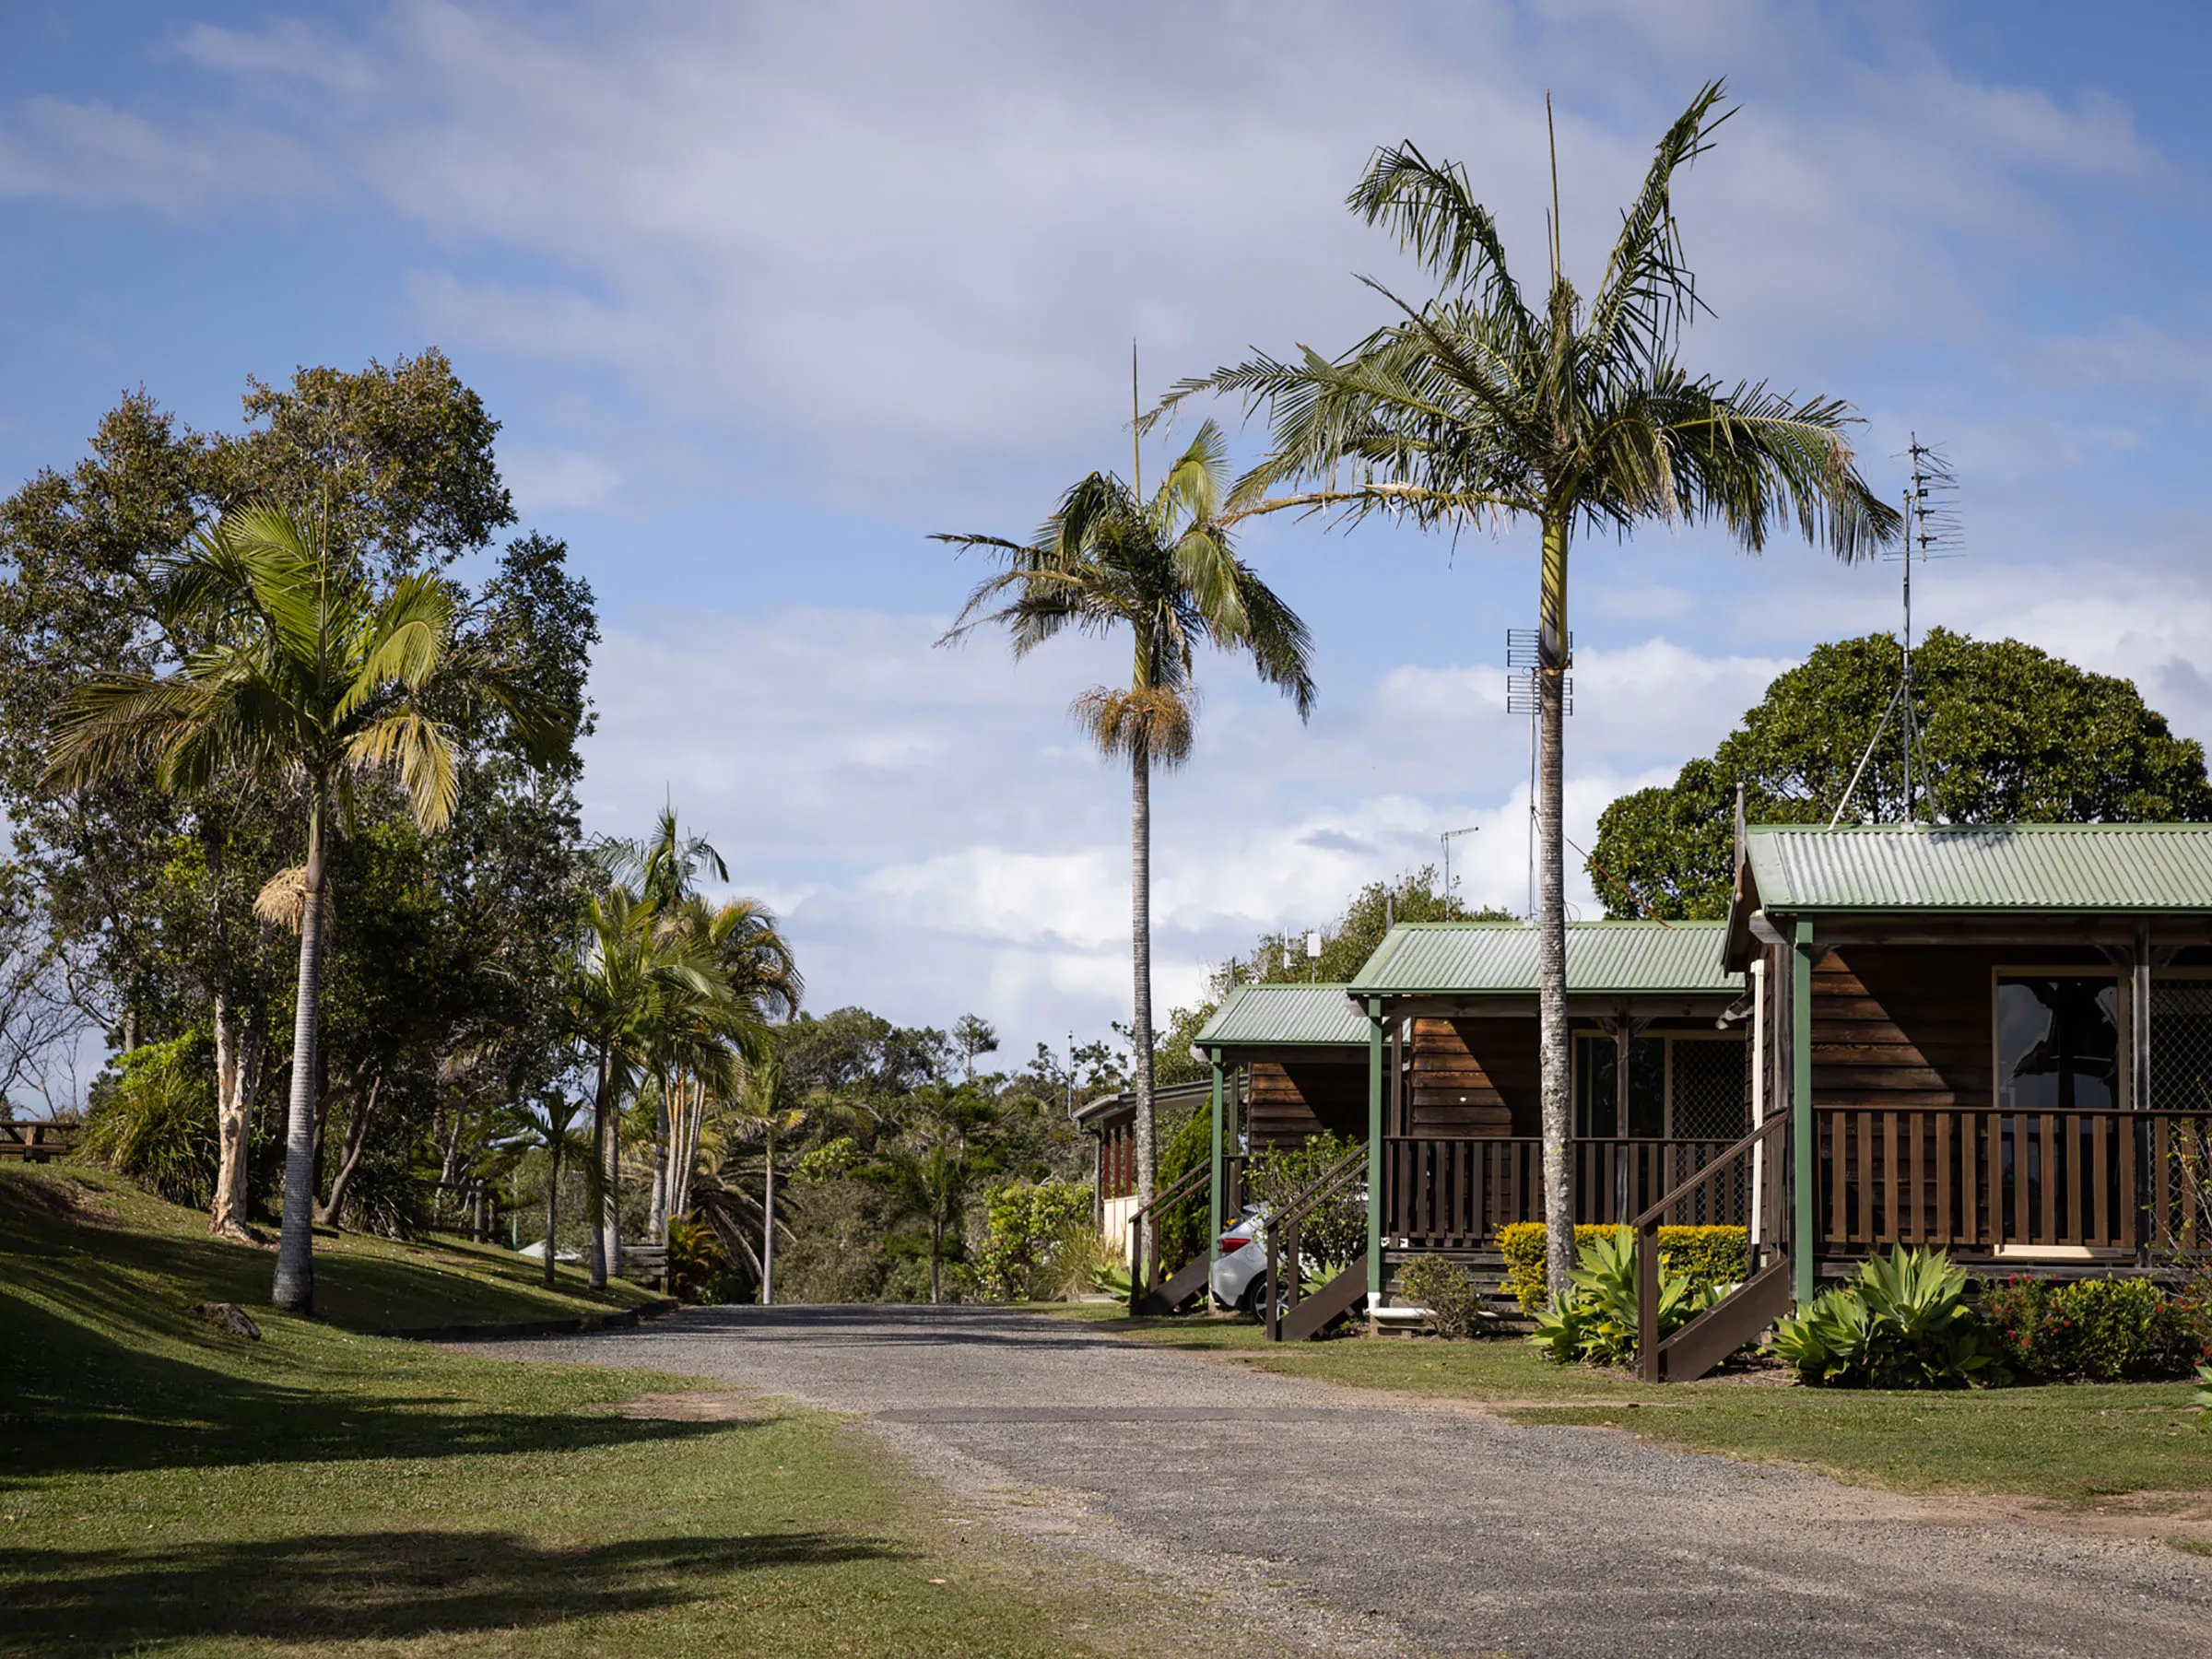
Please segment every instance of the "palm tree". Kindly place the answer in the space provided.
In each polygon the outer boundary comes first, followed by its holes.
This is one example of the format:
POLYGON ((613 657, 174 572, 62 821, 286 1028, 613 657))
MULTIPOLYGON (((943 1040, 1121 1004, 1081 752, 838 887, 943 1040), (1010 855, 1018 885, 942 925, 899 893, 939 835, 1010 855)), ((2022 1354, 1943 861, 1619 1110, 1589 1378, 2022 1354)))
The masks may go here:
POLYGON ((583 1102, 564 1088, 547 1088, 533 1102, 515 1101, 501 1113, 504 1127, 522 1141, 541 1143, 548 1152, 545 1217, 543 1283, 549 1289, 556 1285, 556 1243, 559 1183, 564 1154, 577 1148, 576 1121, 583 1110, 583 1102))
POLYGON ((324 946, 326 837, 349 826, 357 779, 395 775, 421 828, 432 832, 449 819, 458 793, 453 733, 437 712, 488 702, 505 709, 533 756, 550 759, 562 739, 537 700, 477 655, 455 646, 453 591, 427 574, 399 579, 381 598, 348 557, 327 543, 324 525, 267 502, 229 512, 156 574, 156 611, 182 666, 168 676, 105 676, 86 683, 63 702, 48 749, 51 776, 65 787, 81 787, 117 771, 151 762, 164 787, 194 791, 229 773, 300 781, 305 787, 305 860, 276 881, 297 897, 300 943, 281 1235, 272 1300, 280 1310, 311 1312, 319 1000, 324 946))
POLYGON ((1178 385, 1167 405, 1201 391, 1230 392, 1272 418, 1270 453, 1238 486, 1223 520, 1283 510, 1323 512, 1347 524, 1374 514, 1453 534, 1470 524, 1531 520, 1539 531, 1539 942, 1543 1128, 1549 1279, 1555 1296, 1566 1288, 1572 1259, 1561 803, 1562 678, 1569 665, 1568 562, 1575 534, 1609 531, 1623 536, 1642 520, 1721 521, 1751 553, 1788 527, 1852 562, 1895 536, 1899 516, 1868 491, 1842 430, 1853 420, 1844 403, 1690 375, 1675 359, 1681 331, 1700 306, 1671 205, 1675 173, 1708 148, 1721 121, 1722 83, 1706 85, 1663 139, 1587 305, 1561 269, 1555 159, 1549 289, 1539 311, 1513 281, 1492 215, 1474 199, 1463 167, 1427 159, 1410 142, 1378 153, 1347 201, 1371 224, 1385 227, 1434 274, 1440 291, 1418 308, 1365 278, 1401 314, 1335 359, 1305 348, 1294 362, 1262 357, 1178 385))
POLYGON ((1127 629, 1133 642, 1132 676, 1126 688, 1094 687, 1076 699, 1071 712, 1104 757, 1126 760, 1131 774, 1135 1099, 1139 1204, 1150 1203, 1156 1169, 1150 957, 1150 782, 1153 771, 1181 766, 1193 747, 1195 652, 1201 643, 1248 654, 1262 679, 1292 697, 1301 719, 1309 717, 1314 698, 1307 627, 1235 552, 1220 512, 1228 469, 1222 435, 1207 421, 1148 500, 1142 493, 1140 469, 1131 483, 1097 472, 1074 484, 1033 538, 1025 544, 986 535, 938 535, 932 539, 990 551, 1004 567, 974 588, 941 644, 959 640, 987 621, 1006 626, 1017 659, 1068 629, 1099 636, 1127 629))

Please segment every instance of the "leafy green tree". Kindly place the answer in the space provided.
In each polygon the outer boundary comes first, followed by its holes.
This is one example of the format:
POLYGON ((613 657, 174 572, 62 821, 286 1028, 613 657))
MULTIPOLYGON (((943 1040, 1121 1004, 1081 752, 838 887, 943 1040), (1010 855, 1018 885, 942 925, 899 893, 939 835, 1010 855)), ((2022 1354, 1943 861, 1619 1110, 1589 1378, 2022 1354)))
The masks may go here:
POLYGON ((1127 629, 1134 646, 1127 688, 1095 687, 1077 697, 1072 712, 1103 756, 1127 761, 1132 793, 1133 1047, 1138 1200, 1148 1205, 1154 1192, 1158 1148, 1152 1100, 1154 1046, 1150 959, 1150 782, 1153 771, 1181 766, 1193 748, 1196 649, 1205 644, 1248 656, 1263 680, 1285 691, 1305 719, 1313 705, 1310 636, 1304 624, 1236 553, 1221 515, 1227 453, 1218 430, 1207 421, 1148 500, 1141 488, 1141 450, 1130 483, 1095 472, 1068 489, 1052 516, 1028 544, 983 535, 941 535, 933 539, 992 553, 1004 568, 974 587, 943 644, 989 622, 1007 628, 1017 658, 1066 630, 1103 636, 1127 629))
POLYGON ((449 730, 425 706, 430 688, 502 704, 526 740, 553 750, 560 737, 489 665, 454 653, 452 592, 429 576, 404 576, 381 595, 329 546, 318 523, 269 504, 231 512, 162 571, 156 613, 178 640, 208 641, 171 675, 121 674, 90 679, 69 696, 56 719, 50 754, 56 782, 76 787, 150 763, 165 788, 189 790, 232 771, 276 782, 293 773, 303 779, 306 852, 297 885, 300 945, 281 1239, 272 1300, 288 1312, 312 1310, 318 1010, 324 947, 326 830, 346 825, 357 776, 393 773, 406 789, 417 821, 433 830, 450 818, 458 789, 449 730))
POLYGON ((1866 489, 1844 436, 1845 405, 1689 373, 1676 361, 1680 334, 1699 305, 1673 206, 1674 175, 1711 146, 1724 89, 1707 85, 1664 137, 1587 304, 1560 261, 1556 164, 1548 287, 1541 306, 1530 304, 1510 270, 1497 226, 1457 164, 1431 162, 1409 142, 1378 153, 1348 201, 1370 223, 1390 229, 1437 279, 1437 295, 1418 306, 1367 280, 1400 315, 1335 359, 1308 349, 1290 361, 1263 356, 1182 385, 1169 402, 1200 392, 1229 392, 1269 411, 1274 431, 1266 458, 1237 486, 1225 518, 1285 510, 1330 513, 1347 525, 1374 515, 1455 535, 1471 524, 1524 521, 1535 527, 1539 547, 1539 959, 1545 1187, 1552 1227, 1547 1267, 1555 1293, 1564 1293, 1574 1264, 1567 1157, 1571 1123, 1565 977, 1562 801, 1562 686, 1570 663, 1568 582, 1570 547, 1577 534, 1627 534, 1643 521, 1720 521, 1749 552, 1791 527, 1851 561, 1895 535, 1898 515, 1866 489))
MULTIPOLYGON (((2212 797, 2202 744, 2177 737, 2127 679, 2090 673, 2018 641, 1983 641, 1937 628, 1914 651, 1916 751, 1913 816, 1943 823, 2193 821, 2212 820, 2212 797)), ((1711 757, 1688 760, 1673 783, 1624 794, 1603 812, 1587 872, 1612 916, 1724 917, 1733 890, 1733 806, 1740 783, 1751 821, 1827 823, 1842 802, 1844 823, 1900 821, 1904 816, 1902 745, 1894 718, 1847 803, 1842 798, 1900 681, 1902 651, 1893 636, 1877 634, 1818 646, 1806 663, 1780 676, 1711 757)))

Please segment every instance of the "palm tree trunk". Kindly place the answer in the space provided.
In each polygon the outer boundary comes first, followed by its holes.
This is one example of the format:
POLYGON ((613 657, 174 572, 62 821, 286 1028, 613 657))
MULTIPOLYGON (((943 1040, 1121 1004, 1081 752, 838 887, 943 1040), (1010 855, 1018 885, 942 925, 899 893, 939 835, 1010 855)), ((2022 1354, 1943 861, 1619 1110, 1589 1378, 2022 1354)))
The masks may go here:
POLYGON ((316 774, 309 782, 309 813, 300 924, 293 1053, 288 1104, 280 1239, 272 1293, 273 1303, 282 1311, 311 1313, 313 1300, 312 1224, 315 1206, 317 1135, 315 1089, 319 1055, 319 996, 323 958, 324 822, 326 810, 327 780, 316 774))
MULTIPOLYGON (((1157 1164, 1157 1146, 1153 1102, 1153 1056, 1149 920, 1149 885, 1150 842, 1148 746, 1140 738, 1132 751, 1132 798, 1133 1047, 1137 1206, 1147 1207, 1153 1200, 1157 1164)), ((1131 1263, 1133 1275, 1140 1265, 1131 1263)))
POLYGON ((768 1129, 766 1137, 761 1306, 772 1306, 774 1302, 773 1273, 775 1213, 775 1174, 772 1122, 768 1129))
POLYGON ((620 1152, 618 1103, 610 1100, 604 1120, 602 1182, 603 1203, 601 1217, 605 1274, 619 1277, 623 1266, 620 1234, 620 1152))
POLYGON ((560 1144, 559 1133, 548 1134, 549 1168, 546 1205, 546 1227, 544 1243, 543 1283, 548 1290, 556 1286, 556 1247, 558 1185, 560 1171, 560 1144))
POLYGON ((600 1051, 590 1151, 586 1161, 587 1261, 588 1283, 594 1288, 605 1288, 608 1278, 608 1265, 603 1222, 606 1200, 604 1174, 613 1060, 610 1050, 603 1045, 600 1051))
POLYGON ((1568 1292, 1575 1256, 1569 1141, 1571 1126, 1563 880, 1563 776, 1562 759, 1564 673, 1569 662, 1566 627, 1567 531, 1563 522, 1547 522, 1544 529, 1540 615, 1538 825, 1538 970, 1543 1175, 1547 1230, 1546 1278, 1555 1302, 1568 1292))

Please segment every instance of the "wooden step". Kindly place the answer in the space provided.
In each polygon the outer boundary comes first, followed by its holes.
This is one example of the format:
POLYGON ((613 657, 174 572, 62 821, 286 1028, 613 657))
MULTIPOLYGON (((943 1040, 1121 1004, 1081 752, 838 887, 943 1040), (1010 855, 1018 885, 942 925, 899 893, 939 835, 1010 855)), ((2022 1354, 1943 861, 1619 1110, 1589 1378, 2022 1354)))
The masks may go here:
POLYGON ((1291 1341, 1310 1339, 1367 1294, 1368 1255, 1364 1253, 1313 1294, 1305 1297, 1282 1318, 1279 1340, 1291 1341))
POLYGON ((1138 1297, 1133 1312, 1141 1316, 1158 1316, 1169 1314, 1207 1288, 1211 1264, 1209 1255, 1202 1253, 1184 1263, 1160 1286, 1138 1297))

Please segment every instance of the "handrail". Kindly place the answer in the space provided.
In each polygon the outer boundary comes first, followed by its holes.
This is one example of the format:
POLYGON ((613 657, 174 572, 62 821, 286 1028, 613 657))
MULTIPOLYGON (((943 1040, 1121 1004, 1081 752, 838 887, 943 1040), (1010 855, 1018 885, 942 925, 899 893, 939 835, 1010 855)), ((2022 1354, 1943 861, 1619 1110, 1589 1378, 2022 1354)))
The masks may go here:
MULTIPOLYGON (((1679 1183, 1635 1218, 1638 1295, 1638 1368, 1643 1381, 1656 1382, 1662 1380, 1659 1333, 1660 1269, 1657 1235, 1665 1214, 1771 1135, 1786 1128, 1790 1114, 1778 1112, 1721 1153, 1686 1181, 1679 1183)), ((1747 1257, 1747 1278, 1753 1265, 1747 1257)))
POLYGON ((1150 1203, 1132 1212, 1130 1218, 1130 1307, 1134 1314, 1142 1298, 1165 1277, 1159 1258, 1159 1214, 1163 1208, 1191 1196, 1210 1175, 1209 1165, 1196 1165, 1167 1189, 1157 1192, 1150 1203), (1146 1250, 1146 1231, 1149 1230, 1151 1250, 1146 1250))
POLYGON ((1286 1301, 1294 1309, 1302 1297, 1302 1257, 1299 1238, 1300 1223, 1366 1167, 1369 1156, 1363 1147, 1347 1154, 1285 1202, 1280 1216, 1270 1212, 1265 1226, 1267 1261, 1265 1291, 1265 1326, 1268 1341, 1280 1341, 1284 1297, 1278 1295, 1279 1264, 1287 1258, 1291 1271, 1286 1301))

